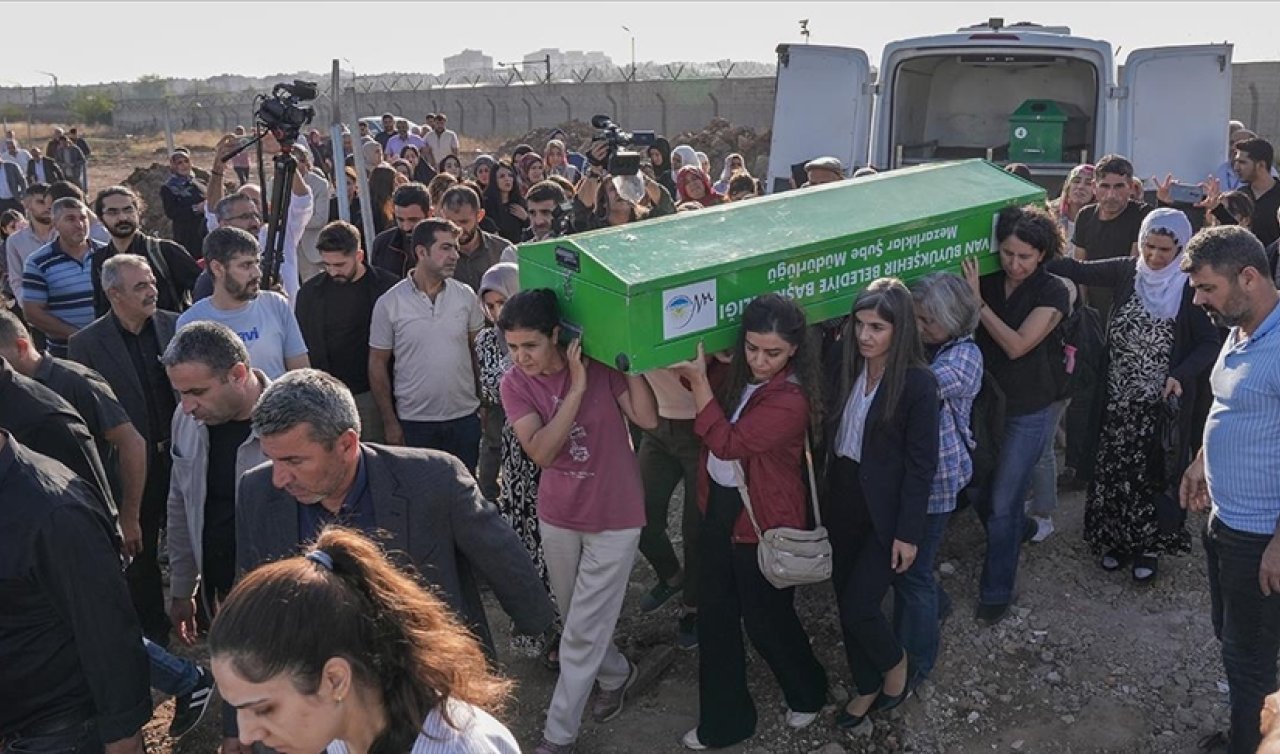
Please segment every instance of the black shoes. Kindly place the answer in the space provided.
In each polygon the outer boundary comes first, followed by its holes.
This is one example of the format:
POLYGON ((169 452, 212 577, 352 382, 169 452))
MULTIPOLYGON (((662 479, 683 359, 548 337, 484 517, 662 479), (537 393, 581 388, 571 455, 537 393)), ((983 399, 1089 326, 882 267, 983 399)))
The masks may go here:
POLYGON ((984 604, 980 603, 976 610, 975 617, 984 622, 989 626, 994 625, 1004 618, 1007 615, 1010 605, 1009 603, 990 604, 984 604))
POLYGON ((168 732, 169 738, 178 739, 188 733, 198 725, 210 707, 214 697, 214 680, 210 672, 201 667, 197 667, 199 680, 195 688, 187 694, 175 698, 174 713, 168 732))

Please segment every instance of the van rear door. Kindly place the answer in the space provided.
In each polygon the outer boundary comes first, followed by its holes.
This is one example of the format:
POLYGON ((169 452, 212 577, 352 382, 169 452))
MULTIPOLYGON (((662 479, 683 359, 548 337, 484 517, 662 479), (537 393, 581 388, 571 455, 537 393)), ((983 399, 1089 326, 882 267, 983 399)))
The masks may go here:
POLYGON ((1195 183, 1203 180, 1226 159, 1227 124, 1230 118, 1232 44, 1166 47, 1136 50, 1128 56, 1121 77, 1117 151, 1131 160, 1139 177, 1148 179, 1155 174, 1162 180, 1168 172, 1181 181, 1195 183))
POLYGON ((821 156, 834 156, 840 159, 847 175, 867 164, 872 112, 872 87, 870 65, 865 52, 859 49, 801 44, 785 44, 777 46, 778 58, 774 117, 766 191, 770 193, 788 188, 793 166, 821 156))

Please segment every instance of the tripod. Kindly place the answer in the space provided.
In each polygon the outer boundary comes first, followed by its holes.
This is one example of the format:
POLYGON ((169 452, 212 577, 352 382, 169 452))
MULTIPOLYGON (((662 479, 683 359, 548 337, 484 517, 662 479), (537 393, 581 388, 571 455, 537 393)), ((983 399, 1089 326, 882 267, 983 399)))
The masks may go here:
MULTIPOLYGON (((297 162, 290 151, 297 134, 290 136, 278 130, 271 130, 282 150, 273 157, 274 173, 271 196, 267 198, 267 216, 268 230, 262 258, 263 277, 262 288, 268 291, 280 283, 280 272, 284 257, 288 210, 292 194, 292 183, 297 171, 297 162)), ((266 135, 265 131, 224 156, 227 161, 253 144, 259 144, 258 152, 260 166, 262 155, 261 140, 266 135)))

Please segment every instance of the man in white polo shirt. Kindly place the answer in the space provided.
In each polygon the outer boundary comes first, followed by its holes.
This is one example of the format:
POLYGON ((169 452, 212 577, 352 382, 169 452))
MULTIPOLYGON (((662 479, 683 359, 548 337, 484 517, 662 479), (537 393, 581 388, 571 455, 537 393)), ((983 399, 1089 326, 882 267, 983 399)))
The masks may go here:
POLYGON ((452 278, 458 259, 458 226, 446 220, 427 218, 415 226, 410 243, 417 262, 409 275, 381 296, 374 306, 370 328, 369 375, 371 388, 383 420, 387 444, 443 450, 456 456, 474 473, 478 458, 481 426, 477 411, 480 405, 472 342, 485 322, 479 300, 471 287, 452 278), (394 355, 394 397, 392 392, 391 363, 394 355))

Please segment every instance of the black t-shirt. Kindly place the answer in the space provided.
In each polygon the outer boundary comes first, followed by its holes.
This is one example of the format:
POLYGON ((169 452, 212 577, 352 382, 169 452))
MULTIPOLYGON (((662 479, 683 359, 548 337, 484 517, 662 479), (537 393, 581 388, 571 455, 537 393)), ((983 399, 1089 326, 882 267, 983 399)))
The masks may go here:
POLYGON ((149 318, 137 335, 124 328, 116 319, 116 325, 128 351, 130 360, 142 384, 147 411, 148 427, 135 427, 145 434, 150 442, 157 443, 170 439, 172 415, 177 406, 170 383, 159 359, 162 353, 154 323, 154 318, 149 318))
POLYGON ((206 470, 206 494, 204 528, 202 535, 203 556, 202 573, 220 588, 225 580, 227 587, 234 577, 235 503, 237 481, 236 460, 238 449, 250 435, 251 420, 239 420, 208 426, 209 443, 208 464, 206 470))
POLYGON ((1098 204, 1090 205, 1081 209, 1077 218, 1072 238, 1073 245, 1085 249, 1089 260, 1103 259, 1130 256, 1133 245, 1137 240, 1142 221, 1152 209, 1149 205, 1131 200, 1121 214, 1110 220, 1102 220, 1097 216, 1098 204))
POLYGON ((368 375, 368 345, 373 304, 373 288, 362 280, 344 284, 330 283, 324 287, 323 321, 329 373, 344 383, 355 395, 370 391, 368 375))
POLYGON ((1242 187, 1254 200, 1254 211, 1250 219, 1250 229, 1265 247, 1280 238, 1280 218, 1276 217, 1280 209, 1280 182, 1276 182, 1264 193, 1259 197, 1255 197, 1251 185, 1242 187))
MULTIPOLYGON (((979 328, 975 338, 983 354, 985 367, 1006 395, 1006 415, 1015 416, 1029 414, 1047 407, 1056 399, 1057 389, 1052 370, 1063 368, 1051 360, 1062 356, 1050 353, 1051 336, 1046 336, 1034 349, 1017 359, 1010 359, 1002 347, 995 342, 985 328, 979 328)), ((1000 319, 1016 331, 1035 308, 1048 307, 1058 310, 1064 318, 1069 314, 1069 294, 1065 283, 1042 268, 1018 286, 1006 299, 1003 272, 986 276, 981 281, 982 299, 1000 319)))

